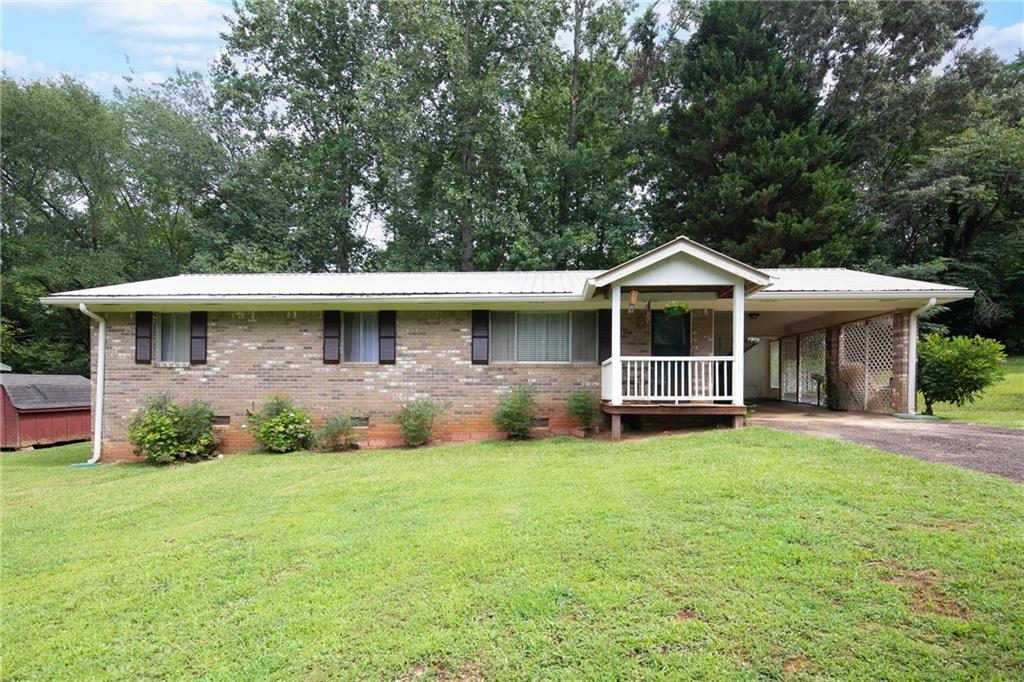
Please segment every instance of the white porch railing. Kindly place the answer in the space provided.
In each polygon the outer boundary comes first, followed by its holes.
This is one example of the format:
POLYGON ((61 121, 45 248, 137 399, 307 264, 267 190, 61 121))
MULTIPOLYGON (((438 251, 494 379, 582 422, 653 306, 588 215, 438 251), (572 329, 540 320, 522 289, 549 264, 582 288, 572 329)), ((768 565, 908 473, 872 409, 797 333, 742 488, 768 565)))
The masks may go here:
POLYGON ((706 402, 732 400, 734 359, 730 356, 680 356, 664 357, 624 356, 618 359, 621 366, 621 385, 615 390, 615 358, 610 358, 602 363, 602 398, 614 402, 625 401, 678 402, 706 402))

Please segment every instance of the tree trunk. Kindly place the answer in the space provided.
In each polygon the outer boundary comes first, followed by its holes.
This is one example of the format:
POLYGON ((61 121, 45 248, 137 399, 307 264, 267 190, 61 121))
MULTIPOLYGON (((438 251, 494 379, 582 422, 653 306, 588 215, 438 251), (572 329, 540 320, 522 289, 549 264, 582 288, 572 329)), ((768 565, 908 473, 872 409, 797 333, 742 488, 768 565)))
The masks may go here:
POLYGON ((925 414, 929 416, 933 416, 933 409, 932 402, 925 396, 925 414))
MULTIPOLYGON (((461 264, 461 271, 475 271, 475 250, 473 230, 472 201, 468 197, 464 199, 459 222, 459 236, 462 247, 461 264)), ((460 158, 464 189, 468 192, 472 185, 473 151, 471 128, 472 117, 469 113, 469 108, 464 106, 465 118, 461 121, 462 137, 461 141, 460 158)), ((467 12, 464 22, 463 44, 465 60, 467 65, 471 65, 471 38, 470 17, 467 12)))
POLYGON ((335 225, 336 255, 336 266, 339 272, 349 272, 351 267, 351 258, 350 227, 352 210, 353 192, 352 186, 348 185, 342 193, 342 205, 345 210, 346 218, 342 221, 338 221, 335 225))

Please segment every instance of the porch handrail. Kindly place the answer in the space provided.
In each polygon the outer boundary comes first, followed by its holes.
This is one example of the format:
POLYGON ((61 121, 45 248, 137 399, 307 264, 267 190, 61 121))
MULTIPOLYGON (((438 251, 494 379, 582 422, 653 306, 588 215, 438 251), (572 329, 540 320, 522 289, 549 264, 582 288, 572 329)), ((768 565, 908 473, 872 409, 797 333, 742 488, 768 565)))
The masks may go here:
MULTIPOLYGON (((621 356, 619 360, 628 361, 732 361, 734 356, 727 356, 621 356)), ((606 362, 613 360, 613 358, 609 358, 606 362)))
POLYGON ((602 399, 617 401, 652 401, 665 402, 724 401, 733 399, 735 359, 731 356, 623 356, 618 358, 612 357, 602 362, 602 399), (621 383, 616 387, 615 374, 621 377, 621 383), (615 371, 617 362, 619 373, 615 371))

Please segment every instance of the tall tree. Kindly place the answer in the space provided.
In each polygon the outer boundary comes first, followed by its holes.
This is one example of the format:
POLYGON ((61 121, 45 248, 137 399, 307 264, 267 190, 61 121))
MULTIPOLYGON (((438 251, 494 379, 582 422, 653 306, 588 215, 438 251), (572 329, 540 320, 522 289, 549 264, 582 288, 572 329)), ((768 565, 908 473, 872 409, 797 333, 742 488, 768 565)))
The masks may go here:
POLYGON ((663 103, 665 109, 663 145, 658 163, 655 235, 659 240, 683 232, 739 258, 765 266, 784 264, 842 264, 850 261, 860 240, 842 139, 824 130, 815 114, 817 96, 806 86, 806 67, 783 56, 779 37, 766 25, 764 8, 756 3, 712 2, 706 6, 697 30, 677 60, 679 73, 669 75, 663 103))
POLYGON ((270 163, 259 166, 271 172, 264 178, 271 190, 280 193, 293 210, 293 222, 286 228, 301 243, 305 269, 349 271, 366 258, 368 246, 359 222, 366 192, 372 183, 375 142, 369 134, 367 103, 375 86, 375 64, 380 57, 381 27, 377 4, 368 0, 341 3, 252 0, 242 5, 235 1, 235 17, 225 38, 225 51, 215 69, 218 105, 253 137, 252 155, 265 155, 270 163))
POLYGON ((537 66, 551 49, 562 16, 556 2, 450 0, 419 5, 397 2, 385 6, 393 32, 396 116, 405 126, 393 135, 389 156, 392 165, 382 183, 386 197, 396 198, 383 209, 391 241, 384 261, 386 267, 455 267, 463 270, 496 267, 504 263, 516 235, 527 228, 522 208, 528 154, 517 122, 537 66))

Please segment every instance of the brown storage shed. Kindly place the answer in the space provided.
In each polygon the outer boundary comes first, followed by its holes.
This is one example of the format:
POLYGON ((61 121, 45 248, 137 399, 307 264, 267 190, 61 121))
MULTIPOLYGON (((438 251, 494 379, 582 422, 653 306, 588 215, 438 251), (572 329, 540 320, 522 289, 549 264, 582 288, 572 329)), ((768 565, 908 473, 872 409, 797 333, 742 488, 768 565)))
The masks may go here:
POLYGON ((91 385, 89 379, 76 375, 37 375, 0 373, 0 384, 2 396, 0 435, 0 448, 11 449, 75 441, 87 440, 91 437, 90 415, 91 385))

